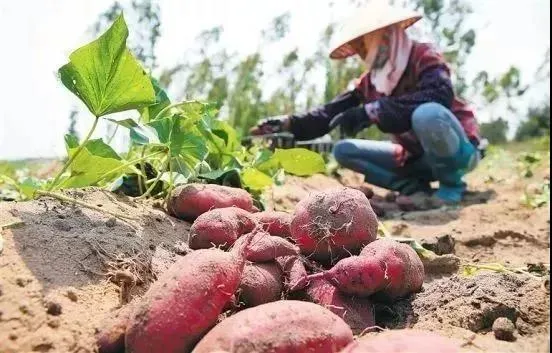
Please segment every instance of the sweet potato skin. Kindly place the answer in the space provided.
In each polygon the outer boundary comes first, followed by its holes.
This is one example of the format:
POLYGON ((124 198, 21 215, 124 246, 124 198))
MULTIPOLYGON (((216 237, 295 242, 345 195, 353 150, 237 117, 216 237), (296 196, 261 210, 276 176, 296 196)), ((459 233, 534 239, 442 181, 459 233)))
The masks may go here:
POLYGON ((365 297, 373 294, 385 288, 387 283, 386 276, 385 267, 376 259, 366 256, 353 256, 343 259, 336 263, 330 270, 307 276, 307 281, 323 278, 327 280, 338 288, 343 292, 348 294, 365 297))
POLYGON ((299 256, 284 256, 276 258, 276 262, 284 273, 285 282, 284 283, 284 287, 287 292, 293 292, 301 290, 305 288, 307 284, 306 278, 308 274, 304 265, 299 256))
POLYGON ((359 256, 351 256, 336 263, 330 270, 307 276, 307 281, 322 278, 326 279, 345 293, 363 297, 374 295, 379 301, 390 302, 420 290, 424 280, 424 268, 422 262, 416 253, 410 246, 388 239, 379 239, 367 245, 361 252, 359 256))
MULTIPOLYGON (((244 253, 247 260, 253 262, 267 262, 272 261, 278 257, 284 256, 295 255, 299 254, 299 248, 285 239, 271 235, 263 231, 254 231, 252 240, 248 248, 244 253)), ((233 251, 240 251, 246 238, 241 236, 234 244, 233 251)))
POLYGON ((197 184, 193 183, 176 187, 172 192, 169 198, 167 208, 169 213, 178 218, 191 222, 204 213, 215 208, 237 207, 253 213, 258 210, 254 206, 252 197, 246 190, 212 184, 197 184))
POLYGON ((190 351, 194 345, 208 330, 216 324, 219 315, 239 286, 244 264, 244 260, 237 254, 225 252, 217 249, 197 250, 185 256, 176 262, 152 285, 134 311, 126 331, 125 344, 127 353, 173 353, 190 351))
POLYGON ((413 249, 409 246, 390 239, 379 239, 363 248, 359 257, 367 257, 383 265, 388 280, 384 288, 377 295, 378 299, 384 301, 392 301, 396 299, 421 290, 424 279, 424 267, 422 261, 413 249))
POLYGON ((321 305, 340 317, 349 325, 354 334, 359 334, 363 332, 368 328, 375 326, 374 308, 372 302, 367 298, 361 298, 347 295, 340 292, 335 286, 325 279, 318 279, 311 281, 306 291, 308 298, 315 303, 321 305))
POLYGON ((338 352, 353 341, 353 336, 351 330, 343 320, 323 307, 309 302, 286 300, 260 305, 240 312, 224 320, 216 326, 197 344, 192 353, 211 353, 215 351, 222 351, 236 353, 308 353, 333 353, 338 352))
POLYGON ((456 353, 460 352, 460 344, 454 340, 443 337, 431 332, 409 329, 403 330, 392 330, 383 332, 376 335, 368 335, 362 337, 345 348, 341 353, 425 353, 429 352, 450 353, 456 353))
POLYGON ((265 211, 261 212, 255 213, 254 212, 253 217, 262 228, 265 231, 274 236, 286 238, 291 238, 291 233, 290 226, 293 218, 292 215, 286 212, 276 211, 265 211))
POLYGON ((125 353, 125 333, 132 313, 134 302, 123 307, 116 311, 111 319, 106 321, 104 327, 96 336, 96 340, 99 353, 125 353))
POLYGON ((245 266, 241 281, 239 288, 239 302, 245 304, 245 307, 251 307, 279 300, 282 294, 283 286, 282 282, 283 276, 282 272, 276 263, 252 263, 245 266))
POLYGON ((236 240, 243 234, 251 232, 255 227, 255 223, 250 213, 242 209, 235 207, 229 207, 214 209, 206 212, 199 216, 193 223, 190 229, 190 236, 189 245, 191 249, 205 249, 215 247, 226 249, 233 245, 236 240))
POLYGON ((369 201, 362 192, 349 188, 337 188, 314 193, 299 202, 296 207, 291 224, 291 234, 292 238, 304 254, 310 256, 319 261, 338 259, 351 253, 356 253, 365 245, 376 239, 377 233, 377 217, 372 209, 369 201))

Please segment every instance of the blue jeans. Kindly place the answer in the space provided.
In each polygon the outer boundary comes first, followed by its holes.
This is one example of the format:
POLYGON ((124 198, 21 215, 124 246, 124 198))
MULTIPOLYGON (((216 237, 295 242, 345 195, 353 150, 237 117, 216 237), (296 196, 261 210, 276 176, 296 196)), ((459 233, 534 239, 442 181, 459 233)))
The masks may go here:
POLYGON ((413 130, 421 144, 424 151, 423 155, 415 160, 409 160, 403 164, 398 162, 396 156, 399 146, 390 142, 350 139, 339 141, 334 148, 334 156, 340 165, 365 175, 365 179, 368 183, 408 195, 421 191, 430 192, 430 182, 439 180, 439 189, 435 195, 451 203, 460 201, 467 185, 461 180, 465 174, 475 168, 480 158, 479 151, 469 140, 459 122, 452 112, 442 105, 435 103, 427 103, 418 107, 412 114, 412 124, 413 130))

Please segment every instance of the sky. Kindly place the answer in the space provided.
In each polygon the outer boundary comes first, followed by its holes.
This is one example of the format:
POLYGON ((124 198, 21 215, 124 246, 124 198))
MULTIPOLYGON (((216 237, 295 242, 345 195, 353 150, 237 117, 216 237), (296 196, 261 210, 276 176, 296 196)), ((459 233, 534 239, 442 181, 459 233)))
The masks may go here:
MULTIPOLYGON (((0 59, 3 83, 0 88, 0 159, 32 158, 62 156, 64 152, 63 135, 67 131, 69 111, 75 106, 79 111, 78 129, 81 134, 92 124, 92 116, 86 111, 81 102, 62 85, 56 75, 57 69, 66 62, 71 51, 91 40, 88 30, 100 13, 110 6, 113 0, 0 0, 0 39, 3 49, 0 59)), ((337 20, 348 14, 349 8, 340 0, 332 8, 321 6, 321 0, 281 0, 277 1, 239 0, 159 0, 161 11, 162 35, 156 48, 160 67, 170 67, 194 50, 194 39, 200 31, 219 25, 224 27, 223 42, 231 50, 245 55, 256 50, 260 33, 274 17, 287 11, 292 14, 291 31, 282 46, 291 48, 297 47, 306 52, 314 49, 321 30, 329 23, 337 20)), ((483 69, 494 75, 504 72, 512 65, 519 67, 524 77, 529 78, 541 63, 545 52, 550 45, 550 2, 546 0, 469 0, 474 10, 470 24, 476 29, 477 41, 467 66, 471 75, 483 69)), ((518 103, 520 107, 542 100, 549 91, 540 86, 518 103)), ((485 121, 498 112, 491 109, 478 110, 479 120, 485 121)), ((511 126, 516 126, 520 120, 519 116, 505 115, 511 126)), ((271 52, 275 62, 281 59, 278 52, 271 52)), ((105 126, 100 126, 98 136, 105 132, 105 126)))

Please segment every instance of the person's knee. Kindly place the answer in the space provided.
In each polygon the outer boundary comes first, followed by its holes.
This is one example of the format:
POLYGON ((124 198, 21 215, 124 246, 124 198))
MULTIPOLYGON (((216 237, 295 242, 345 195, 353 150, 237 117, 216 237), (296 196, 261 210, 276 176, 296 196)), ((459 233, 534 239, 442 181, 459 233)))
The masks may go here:
POLYGON ((335 159, 340 163, 350 158, 352 150, 356 148, 354 144, 350 141, 346 140, 343 140, 336 142, 333 148, 333 154, 335 159))
POLYGON ((461 141, 461 132, 458 132, 454 125, 454 115, 445 107, 437 103, 426 103, 419 106, 414 112, 412 116, 412 124, 414 132, 421 142, 424 150, 432 155, 439 157, 451 157, 458 151, 461 141))
POLYGON ((414 130, 421 132, 425 131, 433 125, 438 119, 441 120, 443 116, 446 116, 448 109, 439 103, 430 102, 422 104, 415 109, 412 115, 412 125, 414 130))

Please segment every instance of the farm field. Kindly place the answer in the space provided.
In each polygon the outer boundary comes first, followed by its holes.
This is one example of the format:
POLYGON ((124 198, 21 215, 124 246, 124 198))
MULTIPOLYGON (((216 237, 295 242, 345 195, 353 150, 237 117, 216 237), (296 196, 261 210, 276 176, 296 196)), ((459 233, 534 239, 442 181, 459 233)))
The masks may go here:
MULTIPOLYGON (((0 225, 13 224, 2 231, 3 249, 0 258, 0 352, 40 351, 45 352, 92 352, 95 348, 95 334, 111 313, 143 294, 159 274, 188 251, 190 223, 168 216, 155 202, 135 200, 96 188, 85 188, 65 192, 70 196, 98 207, 131 216, 135 219, 122 220, 101 212, 47 197, 31 201, 0 203, 0 225)), ((442 245, 442 251, 454 254, 461 259, 460 265, 427 267, 422 291, 389 305, 376 306, 375 323, 382 328, 416 328, 432 330, 462 341, 464 351, 501 352, 545 352, 548 348, 549 322, 549 275, 537 276, 525 273, 509 273, 499 269, 470 272, 464 265, 500 264, 509 269, 538 267, 549 262, 549 204, 533 207, 520 201, 524 191, 537 192, 542 184, 549 181, 549 162, 544 158, 531 166, 533 176, 526 178, 517 164, 519 151, 496 150, 470 177, 470 197, 461 207, 426 211, 403 212, 392 203, 383 201, 383 191, 377 190, 371 200, 387 211, 380 219, 392 235, 415 238, 428 246, 442 245), (517 339, 513 342, 499 341, 493 336, 492 325, 497 317, 508 317, 515 323, 517 339)), ((292 211, 297 202, 312 192, 348 185, 358 185, 360 177, 345 171, 337 178, 319 174, 307 178, 289 177, 283 185, 274 187, 269 197, 275 210, 292 211)))
MULTIPOLYGON (((338 138, 334 127, 344 128, 345 111, 334 116, 322 140, 300 139, 284 146, 276 143, 292 123, 290 117, 259 120, 269 109, 253 111, 260 123, 251 128, 252 114, 235 95, 231 100, 250 121, 241 121, 235 110, 230 120, 219 102, 169 98, 167 78, 157 80, 128 46, 129 28, 116 3, 107 29, 94 40, 73 51, 58 71, 59 82, 86 108, 88 131, 81 135, 73 129, 64 136, 65 157, 0 162, 0 353, 41 352, 156 353, 229 353, 484 352, 550 352, 550 138, 544 120, 550 109, 533 110, 516 134, 515 142, 506 142, 507 123, 499 118, 489 130, 504 135, 503 141, 488 145, 480 164, 466 175, 467 192, 458 191, 461 177, 475 159, 474 145, 440 120, 428 120, 440 129, 427 132, 435 151, 420 143, 430 167, 407 180, 400 175, 403 163, 383 172, 375 163, 361 175, 339 166, 336 141, 359 132, 341 130, 338 138), (364 182, 378 183, 378 174, 394 175, 379 184, 407 193, 404 181, 422 184, 427 172, 442 182, 436 195, 449 192, 451 204, 425 194, 400 195, 364 182), (123 149, 117 151, 113 139, 118 130, 127 137, 123 149), (110 126, 111 138, 99 137, 98 126, 110 126), (456 152, 445 151, 452 145, 441 140, 447 136, 457 144, 456 152), (438 175, 443 165, 455 169, 438 175), (467 162, 450 167, 457 157, 467 162), (323 151, 312 141, 324 141, 323 151), (127 118, 112 118, 120 112, 127 118)), ((520 93, 519 72, 513 69, 498 83, 509 98, 511 85, 520 93)), ((487 76, 480 75, 488 98, 498 96, 487 76)), ((369 113, 357 104, 347 120, 369 113)), ((419 137, 426 132, 414 128, 414 112, 408 125, 419 137)), ((428 104, 434 109, 454 115, 440 104, 428 104)), ((382 140, 380 133, 366 139, 382 140)))

